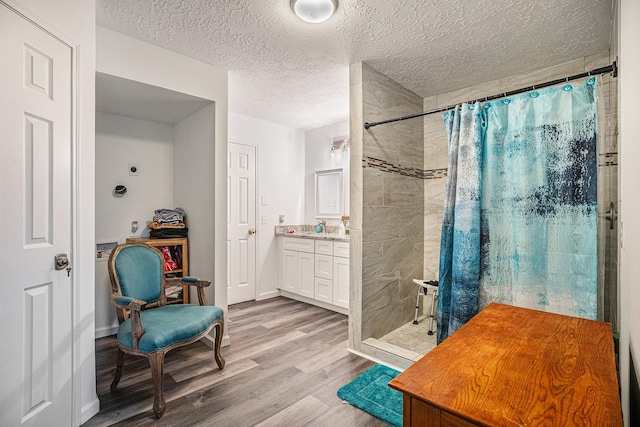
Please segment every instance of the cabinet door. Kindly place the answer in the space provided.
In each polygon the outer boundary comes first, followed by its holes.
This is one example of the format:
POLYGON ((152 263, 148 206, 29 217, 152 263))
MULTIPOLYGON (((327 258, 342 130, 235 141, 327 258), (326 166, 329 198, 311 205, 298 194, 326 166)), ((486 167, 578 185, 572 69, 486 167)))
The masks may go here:
POLYGON ((349 308, 349 258, 333 257, 333 304, 345 308, 349 308))
POLYGON ((322 278, 328 280, 333 280, 333 257, 326 255, 321 255, 315 254, 315 277, 322 278))
POLYGON ((333 304, 333 282, 329 280, 323 279, 315 276, 315 299, 329 304, 333 304))
POLYGON ((284 250, 282 257, 282 283, 283 289, 292 292, 297 292, 298 276, 298 253, 294 251, 284 250))
POLYGON ((314 281, 314 254, 308 253, 298 252, 298 284, 297 293, 310 298, 314 298, 315 291, 314 290, 315 286, 314 281))

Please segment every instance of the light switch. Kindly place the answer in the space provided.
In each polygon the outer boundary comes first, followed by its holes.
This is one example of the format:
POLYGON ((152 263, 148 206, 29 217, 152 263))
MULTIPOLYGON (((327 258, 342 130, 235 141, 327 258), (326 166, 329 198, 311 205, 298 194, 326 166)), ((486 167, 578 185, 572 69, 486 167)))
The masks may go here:
POLYGON ((261 224, 267 224, 267 215, 263 214, 261 214, 261 224))
POLYGON ((268 203, 268 196, 266 195, 261 195, 261 205, 266 206, 268 203))

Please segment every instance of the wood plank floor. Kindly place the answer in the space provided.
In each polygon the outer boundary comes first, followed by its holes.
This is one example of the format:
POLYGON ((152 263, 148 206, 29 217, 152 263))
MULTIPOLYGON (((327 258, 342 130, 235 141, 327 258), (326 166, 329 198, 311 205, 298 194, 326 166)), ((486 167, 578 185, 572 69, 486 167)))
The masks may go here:
POLYGON ((152 411, 153 393, 148 362, 143 358, 126 355, 124 373, 117 390, 112 393, 109 388, 115 371, 116 351, 115 337, 96 339, 97 391, 102 410, 84 425, 89 426, 131 425, 184 426, 288 426, 383 426, 387 424, 340 400, 336 395, 338 389, 372 366, 373 362, 347 352, 348 316, 286 298, 279 297, 259 302, 253 301, 230 306, 228 317, 231 345, 221 350, 227 366, 219 371, 210 349, 200 342, 168 352, 165 361, 165 398, 167 405, 163 418, 156 420, 152 411))

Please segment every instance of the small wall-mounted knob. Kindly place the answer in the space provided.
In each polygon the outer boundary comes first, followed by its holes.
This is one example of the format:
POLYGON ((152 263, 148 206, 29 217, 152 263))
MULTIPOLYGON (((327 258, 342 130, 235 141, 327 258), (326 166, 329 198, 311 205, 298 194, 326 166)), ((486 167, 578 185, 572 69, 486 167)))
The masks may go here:
POLYGON ((117 197, 122 197, 126 194, 127 190, 127 188, 123 185, 117 185, 114 189, 114 195, 117 197))

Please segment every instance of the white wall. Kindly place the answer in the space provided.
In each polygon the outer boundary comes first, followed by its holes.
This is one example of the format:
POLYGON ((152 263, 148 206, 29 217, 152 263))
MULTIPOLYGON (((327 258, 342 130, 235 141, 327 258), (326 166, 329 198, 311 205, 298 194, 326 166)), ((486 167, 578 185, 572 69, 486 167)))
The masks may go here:
POLYGON ((196 257, 190 264, 190 268, 213 280, 214 286, 214 298, 210 298, 210 302, 227 310, 227 270, 226 235, 227 219, 226 202, 227 198, 226 171, 228 93, 228 71, 188 57, 98 26, 96 27, 97 45, 96 69, 100 72, 160 87, 210 100, 215 102, 215 128, 214 157, 204 166, 209 172, 214 171, 214 180, 200 183, 200 187, 203 205, 215 207, 208 222, 201 225, 198 232, 213 240, 213 247, 209 244, 202 246, 190 243, 190 253, 200 253, 202 257, 196 257), (206 263, 202 264, 202 259, 207 259, 206 263))
MULTIPOLYGON (((349 152, 343 157, 341 152, 337 152, 335 158, 332 159, 330 155, 330 148, 333 141, 338 138, 348 138, 349 134, 349 121, 345 120, 310 130, 305 131, 305 211, 304 224, 311 225, 316 225, 318 220, 315 216, 315 172, 320 170, 335 169, 343 169, 343 211, 342 215, 349 215, 349 193, 350 183, 349 152)), ((339 226, 339 220, 328 219, 326 225, 339 226)))
MULTIPOLYGON (((95 166, 96 176, 96 241, 100 243, 110 241, 124 242, 127 237, 136 237, 147 231, 145 227, 147 222, 152 220, 154 210, 161 208, 174 208, 174 158, 174 130, 172 125, 102 113, 96 113, 96 162, 95 166), (120 184, 125 185, 128 192, 122 197, 115 197, 113 191, 115 186, 120 184), (132 177, 129 173, 129 163, 138 163, 138 175, 132 177), (135 234, 131 232, 131 221, 138 221, 138 230, 135 234)), ((115 333, 118 325, 115 309, 111 301, 111 286, 104 258, 98 261, 96 268, 95 325, 97 338, 115 333)))
POLYGON ((629 352, 633 354, 636 370, 640 364, 640 288, 638 284, 638 260, 640 256, 640 202, 637 185, 640 180, 640 170, 637 166, 640 162, 640 123, 638 116, 640 109, 640 82, 637 77, 637 73, 640 68, 640 58, 637 54, 640 50, 640 3, 636 0, 621 0, 619 13, 620 25, 620 76, 619 80, 620 90, 620 189, 621 199, 619 216, 620 220, 621 245, 620 256, 620 294, 621 316, 620 357, 620 371, 623 409, 625 426, 630 426, 629 417, 630 404, 629 399, 629 381, 638 381, 638 378, 630 378, 629 352))
POLYGON ((277 288, 278 278, 278 259, 277 244, 274 233, 274 228, 278 223, 278 214, 285 214, 285 224, 301 224, 304 220, 304 196, 305 152, 304 135, 303 131, 236 114, 229 113, 229 141, 257 146, 257 216, 256 299, 260 300, 279 295, 277 288), (259 204, 261 194, 267 196, 268 201, 266 205, 259 204), (261 215, 266 215, 267 224, 260 224, 261 215))
POLYGON ((102 113, 96 113, 96 238, 98 242, 106 239, 139 236, 144 229, 147 221, 152 220, 154 210, 160 208, 174 208, 174 159, 174 130, 172 125, 102 113), (114 187, 119 184, 125 185, 128 192, 122 197, 114 197, 113 192, 114 187), (129 163, 138 163, 138 175, 132 177, 129 173, 129 163), (139 229, 137 233, 130 233, 130 225, 132 221, 138 221, 139 229))
MULTIPOLYGON (((181 121, 174 126, 174 150, 172 156, 174 160, 175 176, 174 180, 175 194, 175 205, 183 208, 187 215, 187 224, 189 228, 189 274, 208 280, 212 280, 215 248, 212 236, 206 232, 210 227, 215 209, 214 193, 212 183, 216 180, 213 164, 215 157, 215 104, 211 104, 181 121)), ((215 302, 214 285, 204 290, 210 304, 215 302)), ((225 282, 215 284, 226 287, 226 276, 225 282)))

